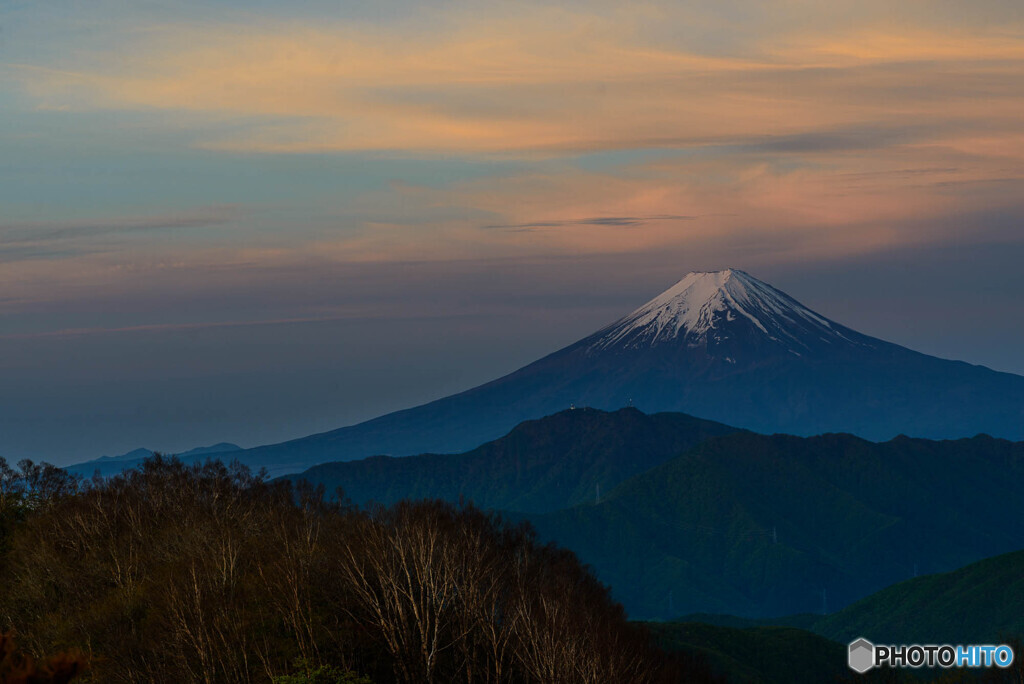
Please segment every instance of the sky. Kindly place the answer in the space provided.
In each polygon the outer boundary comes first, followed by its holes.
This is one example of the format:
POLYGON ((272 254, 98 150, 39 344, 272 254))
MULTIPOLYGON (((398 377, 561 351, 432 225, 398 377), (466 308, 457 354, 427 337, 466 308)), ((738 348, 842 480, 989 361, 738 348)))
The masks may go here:
POLYGON ((1024 375, 1024 5, 1018 0, 615 2, 296 1, 0 0, 0 456, 69 463, 144 447, 172 452, 226 440, 250 447, 331 429, 452 393, 507 373, 616 319, 694 270, 742 268, 844 325, 928 353, 1024 375))

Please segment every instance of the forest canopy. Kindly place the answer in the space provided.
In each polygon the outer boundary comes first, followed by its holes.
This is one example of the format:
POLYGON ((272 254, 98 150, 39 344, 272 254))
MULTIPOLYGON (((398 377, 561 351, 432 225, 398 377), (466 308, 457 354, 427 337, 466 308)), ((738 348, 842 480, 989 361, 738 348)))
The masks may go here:
POLYGON ((269 481, 240 465, 213 461, 191 465, 157 455, 135 469, 107 479, 78 480, 53 467, 24 461, 15 468, 0 460, 0 631, 11 631, 28 654, 81 653, 90 666, 85 678, 115 682, 350 682, 543 682, 547 683, 715 681, 702 661, 658 650, 642 627, 629 623, 621 607, 570 551, 538 542, 532 529, 470 506, 419 500, 359 509, 308 485, 269 481))

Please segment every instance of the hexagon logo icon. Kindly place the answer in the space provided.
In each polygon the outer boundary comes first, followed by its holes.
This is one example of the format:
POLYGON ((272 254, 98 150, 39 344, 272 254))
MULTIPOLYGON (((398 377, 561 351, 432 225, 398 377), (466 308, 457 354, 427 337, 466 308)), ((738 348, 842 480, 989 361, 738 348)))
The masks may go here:
POLYGON ((862 674, 871 669, 874 665, 874 645, 862 637, 849 644, 848 651, 848 664, 851 669, 858 673, 862 674))

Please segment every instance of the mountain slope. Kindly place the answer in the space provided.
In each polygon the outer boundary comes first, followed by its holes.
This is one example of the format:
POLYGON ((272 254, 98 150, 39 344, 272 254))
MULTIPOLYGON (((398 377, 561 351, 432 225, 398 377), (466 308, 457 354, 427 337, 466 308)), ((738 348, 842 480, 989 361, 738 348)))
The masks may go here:
MULTIPOLYGON (((143 448, 138 448, 119 456, 103 457, 64 468, 69 473, 88 478, 98 472, 102 476, 107 477, 137 466, 147 459, 154 455, 154 451, 143 448)), ((242 448, 234 444, 224 442, 205 447, 194 448, 176 455, 180 459, 187 462, 198 460, 204 460, 208 457, 218 458, 222 460, 229 460, 235 457, 237 452, 241 452, 242 448)))
POLYGON ((650 348, 683 346, 688 349, 701 349, 709 359, 719 360, 732 365, 756 363, 772 356, 821 356, 835 349, 873 349, 877 341, 831 322, 780 291, 742 271, 726 270, 707 273, 690 273, 674 286, 622 319, 591 337, 589 352, 642 350, 650 348))
POLYGON ((611 326, 509 375, 472 390, 348 428, 245 452, 248 461, 281 469, 330 460, 348 460, 377 453, 402 454, 463 451, 502 434, 522 420, 551 414, 573 403, 611 410, 631 401, 646 412, 679 411, 757 431, 802 434, 843 431, 871 438, 889 438, 902 432, 920 436, 947 438, 984 433, 1015 438, 1024 437, 1024 378, 962 363, 934 358, 860 334, 816 314, 783 293, 739 270, 694 274, 611 326))
POLYGON ((795 299, 739 270, 689 274, 673 287, 610 326, 506 376, 467 391, 355 425, 278 444, 246 450, 238 456, 252 467, 266 467, 274 474, 297 472, 319 463, 351 460, 379 454, 458 453, 502 436, 520 422, 556 413, 572 404, 610 410, 633 404, 647 413, 677 411, 755 431, 805 435, 844 431, 872 439, 887 439, 901 433, 934 438, 957 438, 983 433, 1014 439, 1024 438, 1024 377, 924 355, 853 331, 802 306, 795 299))
POLYGON ((969 564, 954 571, 918 577, 892 585, 827 616, 800 615, 774 619, 753 620, 724 615, 690 615, 671 622, 646 623, 664 648, 705 654, 716 670, 728 676, 729 682, 826 681, 845 671, 845 644, 863 636, 876 643, 946 643, 959 644, 1012 643, 1016 652, 1024 635, 1024 551, 1016 551, 969 564), (791 668, 799 662, 799 674, 814 672, 814 676, 799 678, 787 675, 786 664, 791 668))
POLYGON ((833 610, 919 572, 943 572, 985 557, 1024 547, 1024 519, 1017 501, 1024 486, 1024 445, 986 437, 939 442, 901 437, 879 445, 848 435, 831 434, 813 438, 739 433, 707 441, 689 452, 622 483, 604 502, 530 517, 542 536, 570 548, 592 567, 635 618, 665 618, 686 613, 707 612, 756 617, 833 610))
POLYGON ((888 587, 814 623, 813 631, 844 643, 861 636, 880 643, 999 643, 1000 639, 1009 636, 1024 637, 1024 551, 1018 551, 979 561, 950 572, 919 577, 888 587))
MULTIPOLYGON (((925 575, 886 588, 828 615, 793 615, 779 618, 747 619, 730 615, 693 614, 665 623, 648 623, 648 627, 666 648, 701 652, 707 654, 717 669, 728 674, 730 681, 772 681, 764 665, 773 665, 776 637, 785 636, 798 645, 795 651, 810 655, 809 650, 834 651, 838 665, 845 668, 845 644, 862 637, 874 642, 895 644, 930 643, 974 644, 1018 642, 1024 637, 1024 550, 983 559, 952 571, 925 575), (748 672, 757 664, 762 664, 754 678, 748 672)), ((790 664, 803 658, 786 657, 790 664)))
POLYGON ((594 500, 601 491, 608 492, 625 479, 673 458, 708 438, 736 432, 734 428, 680 414, 647 415, 630 408, 608 413, 593 409, 567 410, 551 416, 520 424, 507 435, 464 454, 441 455, 429 454, 402 458, 374 457, 358 461, 327 463, 291 477, 325 485, 330 492, 340 486, 354 503, 363 504, 372 501, 389 504, 403 498, 440 498, 455 502, 463 498, 485 508, 533 512, 551 511, 594 500))
MULTIPOLYGON (((729 684, 813 684, 842 681, 850 672, 846 664, 846 647, 809 631, 789 627, 765 626, 738 628, 692 622, 654 622, 644 624, 652 633, 661 647, 667 650, 702 655, 710 664, 714 672, 725 677, 729 684)), ((877 674, 865 681, 879 681, 877 674)))

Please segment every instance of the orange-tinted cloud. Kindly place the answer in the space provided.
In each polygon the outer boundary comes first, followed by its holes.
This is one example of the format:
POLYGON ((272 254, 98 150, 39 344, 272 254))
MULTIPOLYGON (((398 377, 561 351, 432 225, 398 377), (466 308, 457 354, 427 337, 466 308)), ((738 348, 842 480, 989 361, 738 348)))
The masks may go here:
POLYGON ((1024 37, 1012 27, 991 27, 983 34, 973 34, 964 30, 933 31, 911 26, 901 26, 898 31, 891 27, 872 27, 832 36, 800 36, 791 39, 788 45, 772 48, 772 53, 785 60, 807 64, 834 64, 939 61, 945 62, 1014 61, 1024 60, 1024 37))
MULTIPOLYGON (((157 264, 294 266, 308 259, 355 261, 439 260, 655 250, 669 247, 758 245, 765 258, 792 259, 840 255, 950 239, 944 216, 1018 204, 1024 173, 1024 31, 1012 22, 884 21, 908 10, 881 2, 858 3, 859 13, 848 21, 843 11, 823 26, 815 2, 774 2, 780 16, 762 31, 740 22, 752 38, 714 48, 665 35, 695 17, 658 3, 602 12, 531 7, 529 11, 455 12, 426 31, 406 23, 367 25, 336 23, 183 24, 151 30, 121 53, 95 51, 59 64, 20 65, 16 72, 38 106, 66 110, 126 110, 175 114, 173 125, 192 131, 192 146, 251 153, 356 151, 404 156, 542 160, 540 167, 432 188, 398 184, 386 191, 368 192, 338 211, 347 230, 290 234, 288 241, 258 240, 248 246, 162 246, 157 264), (596 171, 573 162, 580 153, 639 149, 663 149, 663 158, 596 171), (619 225, 607 218, 671 216, 619 225), (812 17, 780 28, 786 18, 812 17)), ((97 256, 77 266, 99 275, 113 266, 97 256)))
POLYGON ((378 27, 278 25, 245 28, 180 26, 148 36, 123 59, 104 54, 76 68, 24 70, 26 84, 45 106, 173 110, 211 117, 245 117, 238 132, 196 141, 200 146, 243 151, 286 152, 345 150, 389 150, 410 153, 474 153, 507 154, 690 145, 754 135, 780 135, 878 120, 887 121, 936 115, 974 118, 1011 117, 1024 105, 1024 37, 1001 27, 951 33, 913 28, 898 32, 867 27, 829 35, 786 34, 763 37, 741 57, 714 55, 650 39, 634 14, 623 11, 610 16, 538 8, 518 16, 454 17, 444 31, 413 33, 378 27), (989 84, 991 97, 977 97, 979 84, 989 84))

